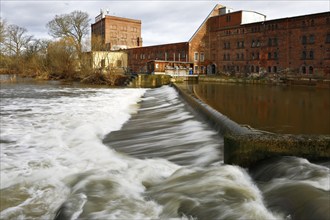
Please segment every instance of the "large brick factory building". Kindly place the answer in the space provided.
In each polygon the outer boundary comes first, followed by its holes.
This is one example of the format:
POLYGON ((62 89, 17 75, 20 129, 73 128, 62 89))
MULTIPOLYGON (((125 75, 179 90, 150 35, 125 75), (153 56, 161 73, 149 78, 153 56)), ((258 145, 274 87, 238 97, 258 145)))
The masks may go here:
POLYGON ((308 74, 319 75, 330 75, 330 12, 327 12, 273 20, 267 20, 265 15, 251 11, 236 11, 217 4, 188 42, 142 47, 141 28, 141 22, 137 20, 107 16, 100 17, 92 26, 92 36, 102 36, 104 43, 108 44, 107 48, 114 49, 127 49, 128 59, 128 66, 132 72, 138 73, 143 72, 148 72, 147 64, 152 61, 158 61, 190 64, 194 74, 238 74, 269 73, 273 74, 282 73, 308 74), (115 39, 113 25, 116 25, 116 41, 111 41, 111 35, 115 39))

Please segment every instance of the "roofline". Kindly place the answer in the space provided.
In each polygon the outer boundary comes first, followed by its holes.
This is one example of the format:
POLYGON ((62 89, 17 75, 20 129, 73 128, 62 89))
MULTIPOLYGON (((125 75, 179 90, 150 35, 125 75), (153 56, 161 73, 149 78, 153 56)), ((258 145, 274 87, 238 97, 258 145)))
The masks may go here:
POLYGON ((270 20, 261 21, 250 23, 243 24, 232 26, 222 27, 220 28, 221 30, 226 29, 236 28, 240 26, 252 26, 257 24, 261 24, 275 22, 279 21, 283 20, 282 21, 290 19, 304 18, 305 17, 316 16, 329 14, 330 17, 330 12, 328 11, 324 12, 320 12, 320 13, 309 14, 301 15, 290 17, 279 18, 270 20))
MULTIPOLYGON (((101 21, 106 19, 106 18, 110 19, 121 20, 125 20, 129 22, 140 23, 141 25, 142 21, 141 20, 129 18, 123 17, 114 16, 110 15, 105 15, 105 16, 96 22, 92 23, 92 25, 96 24, 101 21)), ((95 17, 101 16, 99 15, 95 17)))
POLYGON ((176 43, 172 43, 162 44, 154 45, 146 46, 138 47, 123 49, 126 50, 141 49, 144 48, 156 47, 165 46, 179 44, 187 44, 190 42, 178 42, 176 43))
POLYGON ((211 15, 218 6, 220 4, 216 4, 211 11, 207 16, 199 27, 194 33, 188 41, 190 43, 197 34, 199 31, 208 20, 209 19, 211 15))
POLYGON ((264 16, 265 18, 268 17, 264 14, 260 13, 256 11, 248 10, 241 10, 239 11, 246 12, 251 12, 264 16))

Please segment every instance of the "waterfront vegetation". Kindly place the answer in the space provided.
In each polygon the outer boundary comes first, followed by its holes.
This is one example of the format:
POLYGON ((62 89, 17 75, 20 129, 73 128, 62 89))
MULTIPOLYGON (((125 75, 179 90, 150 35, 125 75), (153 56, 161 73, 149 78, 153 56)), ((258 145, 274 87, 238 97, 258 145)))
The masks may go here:
POLYGON ((92 84, 121 85, 128 77, 121 74, 116 74, 110 69, 93 69, 91 65, 90 53, 86 53, 91 47, 89 36, 89 16, 86 12, 74 11, 68 14, 56 15, 54 19, 50 21, 46 24, 49 33, 54 39, 39 39, 29 34, 27 29, 13 24, 8 24, 5 19, 0 18, 0 74, 14 74, 23 77, 31 77, 44 80, 58 80, 75 81, 92 84))

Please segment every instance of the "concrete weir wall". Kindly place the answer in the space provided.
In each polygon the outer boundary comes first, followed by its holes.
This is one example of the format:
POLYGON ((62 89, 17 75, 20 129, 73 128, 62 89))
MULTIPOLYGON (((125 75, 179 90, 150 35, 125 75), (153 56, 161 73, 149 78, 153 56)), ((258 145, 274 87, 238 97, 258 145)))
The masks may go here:
POLYGON ((198 99, 183 85, 177 84, 173 84, 173 86, 184 100, 189 104, 196 113, 200 115, 224 137, 224 163, 229 164, 238 165, 244 167, 251 167, 260 161, 270 158, 280 156, 293 156, 302 157, 313 161, 330 160, 330 135, 300 135, 278 134, 269 133, 241 126, 215 110, 198 99))
POLYGON ((135 87, 150 88, 154 88, 159 87, 163 85, 167 85, 171 83, 171 76, 167 75, 158 75, 142 74, 138 74, 137 78, 136 78, 131 82, 130 86, 135 87))

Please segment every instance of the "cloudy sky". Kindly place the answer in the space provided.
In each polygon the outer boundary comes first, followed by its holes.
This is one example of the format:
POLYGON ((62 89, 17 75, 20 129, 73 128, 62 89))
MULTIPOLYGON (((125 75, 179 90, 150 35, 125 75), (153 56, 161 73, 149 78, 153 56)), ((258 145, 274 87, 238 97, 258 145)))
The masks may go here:
POLYGON ((144 46, 159 44, 188 41, 193 34, 216 4, 221 4, 236 10, 252 10, 266 15, 268 20, 279 18, 330 11, 330 0, 293 0, 289 1, 279 0, 266 1, 262 0, 226 0, 222 1, 208 0, 199 1, 195 0, 191 1, 187 0, 164 0, 160 1, 148 0, 143 1, 127 0, 118 1, 108 0, 74 0, 68 1, 46 0, 36 0, 32 1, 26 0, 0 0, 0 16, 9 24, 15 24, 26 28, 30 34, 38 38, 52 38, 47 34, 46 24, 57 15, 69 13, 75 10, 80 10, 88 13, 92 24, 96 16, 100 13, 100 9, 109 9, 110 15, 138 19, 142 20, 142 34, 144 46))

